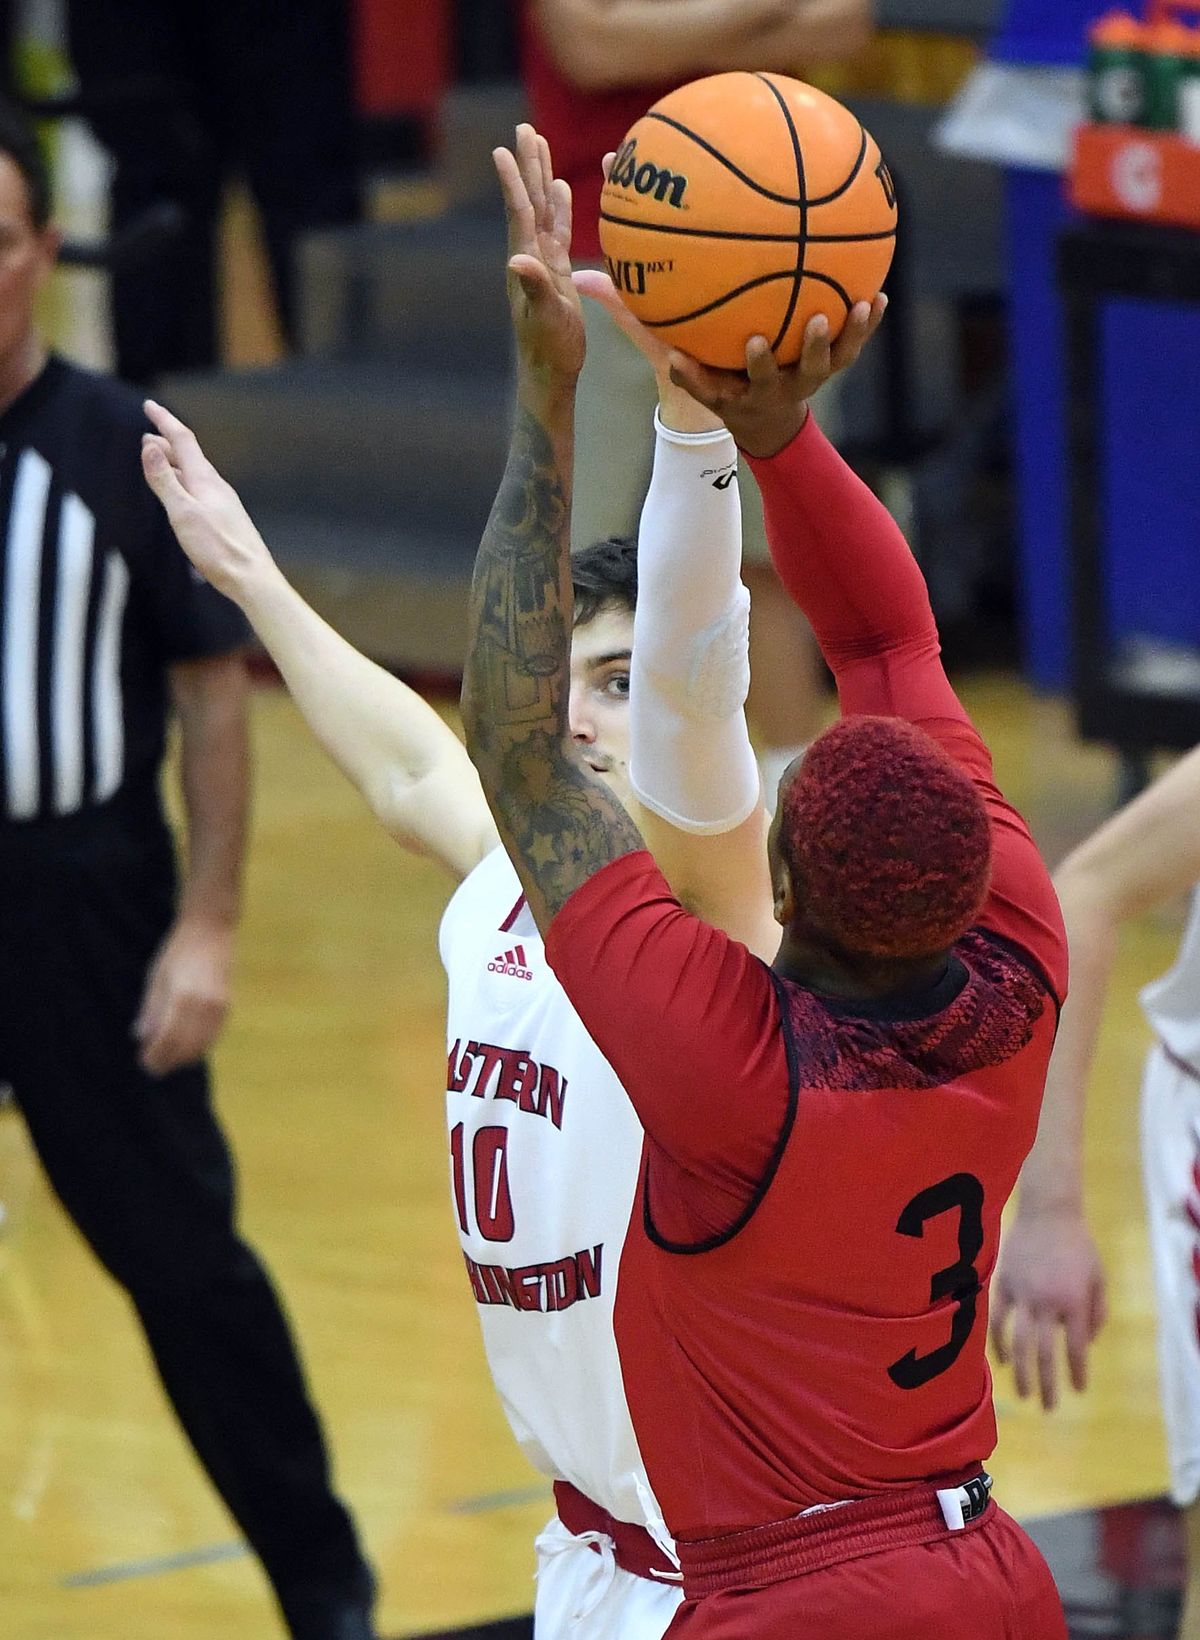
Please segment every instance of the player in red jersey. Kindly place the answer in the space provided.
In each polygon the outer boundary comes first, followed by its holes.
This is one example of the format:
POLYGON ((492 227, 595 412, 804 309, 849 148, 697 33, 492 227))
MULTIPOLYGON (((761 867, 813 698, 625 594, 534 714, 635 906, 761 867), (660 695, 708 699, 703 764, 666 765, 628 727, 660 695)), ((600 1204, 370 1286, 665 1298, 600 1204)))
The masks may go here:
POLYGON ((946 680, 924 582, 894 522, 825 441, 761 338, 748 347, 748 375, 719 376, 678 358, 677 375, 724 418, 760 479, 775 560, 836 674, 843 717, 782 780, 769 851, 782 944, 772 967, 687 912, 672 896, 628 815, 573 754, 566 718, 570 599, 567 564, 574 389, 585 345, 569 261, 570 191, 553 179, 546 146, 527 126, 497 161, 510 221, 509 286, 518 353, 518 408, 508 466, 476 563, 462 709, 472 758, 562 985, 628 1091, 647 1134, 640 1197, 623 1254, 615 1317, 626 1391, 650 1479, 678 1546, 686 1598, 668 1632, 702 1637, 845 1640, 1062 1640, 1066 1631, 1054 1583, 1032 1543, 990 1497, 981 1466, 996 1438, 983 1340, 1002 1208, 1032 1141, 1066 972, 1066 942, 1053 889, 1024 823, 995 787, 988 752, 946 680))

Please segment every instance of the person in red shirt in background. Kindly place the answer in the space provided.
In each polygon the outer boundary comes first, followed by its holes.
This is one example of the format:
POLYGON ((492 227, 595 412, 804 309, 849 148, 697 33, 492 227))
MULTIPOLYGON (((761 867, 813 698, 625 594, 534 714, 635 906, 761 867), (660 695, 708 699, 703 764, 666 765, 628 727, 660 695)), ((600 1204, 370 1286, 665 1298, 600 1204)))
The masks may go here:
MULTIPOLYGON (((522 73, 534 126, 547 136, 560 176, 571 185, 574 202, 574 258, 577 265, 601 265, 599 210, 603 158, 657 99, 689 79, 727 70, 771 70, 803 76, 805 65, 847 57, 860 50, 871 36, 873 0, 518 0, 522 73)), ((655 382, 645 360, 598 307, 585 303, 588 360, 580 385, 576 423, 578 450, 573 507, 573 545, 578 549, 612 536, 633 535, 650 477, 648 428, 656 400, 655 382)), ((745 474, 741 487, 743 514, 743 578, 752 595, 750 715, 758 737, 764 784, 770 801, 780 774, 821 727, 824 714, 819 661, 806 623, 784 591, 772 567, 763 532, 762 509, 754 482, 745 474)))
POLYGON ((621 1256, 614 1322, 626 1395, 650 1483, 677 1545, 685 1597, 666 1633, 691 1640, 959 1640, 1067 1640, 1061 1602, 1035 1545, 992 1500, 983 1466, 997 1435, 985 1351, 987 1297, 1005 1204, 1034 1136, 1067 968, 1066 934, 1049 876, 1023 821, 995 786, 988 751, 946 679, 924 581, 896 524, 822 437, 795 385, 831 347, 824 319, 810 323, 801 370, 780 370, 762 337, 747 345, 747 373, 714 373, 674 354, 674 380, 723 418, 760 480, 771 551, 785 585, 806 613, 838 684, 842 717, 782 779, 768 849, 782 944, 772 966, 684 909, 658 871, 635 824, 572 747, 567 712, 571 618, 569 559, 574 398, 586 341, 570 260, 571 202, 542 138, 520 127, 517 151, 495 155, 509 218, 509 287, 518 358, 517 407, 508 466, 475 564, 462 704, 468 749, 560 983, 631 1098, 646 1133, 639 1197, 621 1256))

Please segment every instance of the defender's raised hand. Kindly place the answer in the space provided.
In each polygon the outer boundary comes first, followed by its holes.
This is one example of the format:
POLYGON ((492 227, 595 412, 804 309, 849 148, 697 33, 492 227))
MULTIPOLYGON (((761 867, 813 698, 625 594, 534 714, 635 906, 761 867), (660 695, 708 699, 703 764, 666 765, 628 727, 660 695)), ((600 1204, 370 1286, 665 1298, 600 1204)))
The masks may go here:
POLYGON ((236 492, 207 460, 192 430, 155 401, 146 400, 144 408, 157 433, 143 436, 142 467, 147 482, 161 503, 179 543, 199 573, 220 592, 241 604, 248 578, 279 572, 264 542, 236 492))
POLYGON ((568 183, 554 177, 548 143, 528 124, 517 126, 515 152, 500 147, 492 154, 505 201, 508 233, 508 290, 518 353, 519 378, 525 383, 543 388, 575 383, 586 353, 581 305, 571 277, 571 197, 568 183))
POLYGON ((831 342, 828 322, 821 314, 808 321, 801 358, 794 366, 780 367, 765 337, 755 336, 746 344, 746 372, 714 370, 677 351, 671 353, 671 379, 723 419, 741 449, 751 456, 770 457, 786 446, 802 428, 807 417, 807 400, 831 377, 853 364, 881 323, 888 299, 881 293, 872 303, 860 302, 852 310, 836 341, 831 342))

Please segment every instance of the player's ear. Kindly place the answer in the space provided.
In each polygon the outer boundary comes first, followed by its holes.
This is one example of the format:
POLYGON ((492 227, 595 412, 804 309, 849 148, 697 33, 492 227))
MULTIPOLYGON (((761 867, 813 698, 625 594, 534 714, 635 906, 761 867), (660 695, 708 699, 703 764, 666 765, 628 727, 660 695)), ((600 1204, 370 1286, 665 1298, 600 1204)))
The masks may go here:
POLYGON ((796 906, 794 887, 790 870, 781 853, 772 863, 773 913, 776 921, 783 928, 788 927, 795 918, 796 906))

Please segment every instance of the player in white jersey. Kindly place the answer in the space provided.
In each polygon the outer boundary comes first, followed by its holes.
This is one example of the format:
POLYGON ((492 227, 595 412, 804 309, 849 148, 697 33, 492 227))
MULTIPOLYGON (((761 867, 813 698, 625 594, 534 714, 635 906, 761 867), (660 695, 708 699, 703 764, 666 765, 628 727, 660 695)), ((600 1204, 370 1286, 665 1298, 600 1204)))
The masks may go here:
MULTIPOLYGON (((1070 1379, 1077 1391, 1086 1387, 1088 1349, 1105 1320, 1105 1275, 1083 1211, 1082 1128, 1088 1077, 1097 1041, 1119 924, 1200 884, 1200 752, 1197 748, 1070 853, 1054 876, 1070 941, 1071 987, 1053 1054, 1037 1141, 1022 1170, 1017 1214, 1004 1237, 994 1295, 994 1337, 1002 1360, 1012 1359, 1018 1392, 1024 1397, 1037 1388, 1048 1411, 1059 1399, 1058 1332, 1063 1331, 1070 1379)), ((1173 1499, 1185 1513, 1189 1574, 1179 1640, 1200 1640, 1200 899, 1196 895, 1174 967, 1140 994, 1156 1039, 1143 1073, 1141 1125, 1145 1182, 1158 1311, 1160 1376, 1173 1499)))
MULTIPOLYGON (((443 921, 439 942, 449 977, 447 1098, 453 1205, 492 1373, 517 1439, 533 1464, 557 1484, 556 1515, 539 1539, 536 1621, 539 1640, 606 1640, 617 1635, 658 1640, 680 1599, 670 1545, 644 1474, 623 1396, 612 1330, 613 1286, 635 1186, 642 1136, 631 1106, 553 977, 461 742, 425 702, 340 640, 281 578, 229 492, 221 493, 184 433, 162 417, 182 479, 201 511, 199 524, 173 511, 177 532, 199 568, 243 606, 320 739, 398 840, 440 859, 460 881, 443 921)), ((572 719, 583 754, 614 783, 627 790, 629 687, 636 563, 631 544, 613 543, 581 556, 579 593, 586 615, 575 635, 572 719)), ((736 500, 707 484, 692 526, 713 528, 713 514, 736 517, 736 500)))
MULTIPOLYGON (((183 424, 151 405, 162 438, 147 447, 146 473, 196 567, 245 610, 318 738, 399 841, 441 860, 460 882, 443 920, 439 943, 449 977, 447 1103, 454 1210, 492 1374, 516 1437, 530 1460, 555 1483, 557 1514, 538 1540, 537 1640, 659 1640, 680 1600, 673 1550, 645 1476, 625 1401, 612 1329, 613 1291, 640 1163, 642 1135, 626 1096, 553 977, 463 746, 430 706, 339 638, 284 580, 232 490, 212 470, 183 424)), ((601 543, 575 559, 577 618, 572 647, 571 726, 582 757, 626 800, 680 898, 768 959, 778 942, 763 842, 765 823, 758 773, 745 726, 747 599, 738 575, 740 519, 733 440, 715 418, 670 382, 666 350, 629 320, 630 332, 651 358, 661 383, 654 472, 637 544, 601 543)), ((860 313, 833 354, 834 371, 851 364, 878 321, 860 313)), ((602 274, 579 276, 590 295, 616 302, 602 274)), ((813 392, 831 373, 827 363, 812 368, 813 392)))

